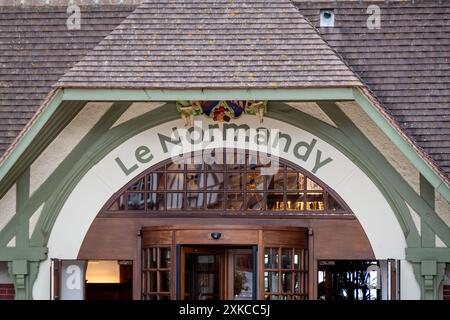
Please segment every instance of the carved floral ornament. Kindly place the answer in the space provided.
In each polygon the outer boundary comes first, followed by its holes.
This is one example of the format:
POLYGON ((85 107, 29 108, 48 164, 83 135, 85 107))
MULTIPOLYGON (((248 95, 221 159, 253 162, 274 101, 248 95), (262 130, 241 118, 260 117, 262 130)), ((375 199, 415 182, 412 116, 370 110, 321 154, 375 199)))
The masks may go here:
POLYGON ((231 101, 176 101, 177 110, 181 113, 181 116, 185 122, 185 126, 194 126, 194 117, 202 114, 218 122, 229 122, 233 119, 238 118, 243 114, 247 114, 256 115, 261 124, 263 121, 264 115, 267 111, 267 101, 254 101, 235 100, 231 101))

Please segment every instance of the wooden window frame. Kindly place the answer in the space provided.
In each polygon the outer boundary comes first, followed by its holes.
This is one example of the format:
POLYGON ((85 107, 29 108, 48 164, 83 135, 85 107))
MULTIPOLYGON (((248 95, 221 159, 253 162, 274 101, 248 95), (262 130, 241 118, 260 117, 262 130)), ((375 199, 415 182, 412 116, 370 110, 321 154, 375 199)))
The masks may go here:
MULTIPOLYGON (((240 169, 229 169, 229 164, 223 164, 221 169, 208 170, 208 164, 201 163, 202 168, 198 170, 191 170, 185 163, 181 169, 172 170, 168 168, 172 161, 168 159, 153 166, 134 179, 113 196, 102 209, 100 215, 106 217, 140 217, 144 216, 161 217, 269 217, 293 218, 302 217, 326 218, 330 217, 347 219, 354 218, 352 211, 334 191, 316 177, 312 176, 303 169, 284 159, 278 159, 283 177, 283 189, 271 189, 269 185, 270 180, 268 176, 261 175, 264 182, 261 190, 248 189, 247 176, 258 171, 261 167, 256 167, 252 169, 249 160, 253 153, 245 150, 245 162, 240 169), (147 189, 149 174, 163 173, 164 177, 164 189, 158 190, 151 190, 147 189), (149 194, 164 195, 164 210, 149 210, 148 205, 149 194), (322 194, 323 210, 307 210, 307 195, 322 194), (219 190, 211 190, 207 188, 208 177, 211 173, 223 175, 223 187, 219 190), (262 193, 263 208, 257 210, 247 209, 248 195, 262 193), (141 210, 128 208, 128 194, 142 194, 144 203, 141 210), (188 174, 202 174, 203 183, 198 190, 191 190, 187 188, 188 174), (283 197, 283 206, 279 209, 267 208, 269 194, 281 193, 283 197), (303 176, 303 188, 288 189, 288 176, 291 173, 303 176), (219 194, 223 196, 222 207, 214 209, 207 207, 207 198, 209 194, 219 194), (203 204, 201 208, 188 209, 188 194, 202 194, 203 204), (169 175, 178 173, 183 176, 182 186, 176 190, 170 190, 168 183, 169 175), (243 209, 235 210, 228 209, 229 200, 228 195, 240 194, 242 198, 242 205, 243 209), (299 202, 301 209, 286 210, 288 203, 289 194, 304 194, 299 202), (235 173, 241 175, 242 189, 228 190, 230 173, 235 173), (168 194, 182 194, 182 207, 173 209, 168 208, 168 194), (329 196, 343 209, 334 211, 329 208, 330 204, 329 196), (319 186, 322 190, 307 190, 308 180, 319 186), (124 208, 111 209, 114 203, 118 203, 122 199, 124 208), (144 188, 140 190, 131 189, 141 181, 144 188)), ((198 156, 195 152, 182 157, 181 161, 198 156)), ((226 150, 222 154, 231 153, 226 150)))

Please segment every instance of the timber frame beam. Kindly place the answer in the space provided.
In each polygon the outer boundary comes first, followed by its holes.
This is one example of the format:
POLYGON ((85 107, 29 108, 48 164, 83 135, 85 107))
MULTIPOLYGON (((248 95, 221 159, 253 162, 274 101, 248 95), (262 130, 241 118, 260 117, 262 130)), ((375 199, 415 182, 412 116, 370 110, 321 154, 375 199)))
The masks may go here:
POLYGON ((7 157, 0 165, 0 198, 4 195, 13 184, 18 184, 16 214, 11 221, 0 233, 0 259, 8 261, 20 300, 31 298, 31 288, 38 271, 39 262, 47 258, 46 246, 52 227, 61 208, 70 193, 84 174, 112 148, 140 131, 178 117, 173 101, 180 100, 228 100, 232 99, 253 100, 263 99, 272 101, 268 116, 296 125, 323 136, 345 154, 358 163, 384 193, 396 213, 409 247, 405 255, 414 265, 414 270, 421 284, 423 298, 436 298, 437 282, 441 277, 443 261, 449 262, 448 249, 434 248, 429 240, 420 235, 412 220, 405 202, 412 203, 422 219, 423 228, 429 236, 439 235, 445 245, 450 246, 450 236, 448 226, 439 219, 430 200, 435 191, 439 192, 450 202, 450 188, 438 172, 411 147, 363 93, 356 89, 346 88, 322 89, 273 89, 225 91, 217 90, 191 90, 181 91, 159 90, 87 90, 67 89, 58 91, 43 109, 7 157), (66 158, 38 191, 29 196, 29 166, 89 101, 113 102, 112 106, 103 118, 66 158), (356 101, 372 119, 414 165, 422 175, 424 194, 417 195, 370 143, 343 114, 334 101, 356 101), (134 101, 171 101, 164 106, 113 128, 113 124, 134 101), (336 128, 278 101, 316 101, 324 112, 337 124, 336 128), (42 212, 33 234, 28 234, 29 219, 36 211, 43 204, 42 212), (15 248, 3 247, 14 235, 17 241, 15 248), (386 168, 395 175, 380 172, 386 168), (426 243, 428 252, 421 251, 426 243))
MULTIPOLYGON (((420 156, 411 144, 393 123, 375 102, 369 98, 367 93, 360 88, 313 88, 291 89, 275 89, 251 89, 229 90, 210 89, 196 90, 163 90, 135 89, 130 90, 120 89, 59 89, 52 98, 43 108, 41 113, 8 156, 0 165, 0 198, 9 188, 14 176, 20 173, 20 169, 25 167, 26 161, 22 160, 23 154, 29 148, 39 148, 38 142, 33 139, 43 136, 44 129, 53 117, 60 113, 64 114, 71 120, 76 114, 77 105, 79 110, 89 101, 115 102, 126 101, 140 102, 190 100, 259 100, 282 101, 356 101, 370 117, 405 155, 438 192, 442 194, 445 199, 450 202, 450 186, 441 173, 433 164, 420 156), (62 106, 67 104, 76 104, 72 108, 62 106), (75 111, 73 115, 68 114, 67 110, 75 111), (21 165, 17 167, 16 163, 20 158, 21 165)), ((59 120, 60 125, 65 121, 59 120)), ((53 133, 58 134, 57 129, 53 133)), ((49 140, 47 135, 45 141, 49 140)))

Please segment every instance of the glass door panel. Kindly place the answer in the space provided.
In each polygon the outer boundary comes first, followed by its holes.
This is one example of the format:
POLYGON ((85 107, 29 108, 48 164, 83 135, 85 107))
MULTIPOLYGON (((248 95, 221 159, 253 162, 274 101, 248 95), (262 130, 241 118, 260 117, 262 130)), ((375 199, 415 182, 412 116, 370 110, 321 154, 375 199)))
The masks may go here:
POLYGON ((220 252, 203 253, 199 252, 189 252, 189 249, 185 254, 184 298, 187 300, 217 300, 222 299, 223 285, 223 272, 224 254, 220 252))
POLYGON ((251 249, 230 249, 229 252, 228 258, 230 261, 229 265, 231 265, 231 274, 230 278, 232 282, 229 287, 232 294, 230 298, 234 300, 252 300, 254 297, 254 291, 253 293, 255 276, 254 273, 254 266, 253 253, 251 249))

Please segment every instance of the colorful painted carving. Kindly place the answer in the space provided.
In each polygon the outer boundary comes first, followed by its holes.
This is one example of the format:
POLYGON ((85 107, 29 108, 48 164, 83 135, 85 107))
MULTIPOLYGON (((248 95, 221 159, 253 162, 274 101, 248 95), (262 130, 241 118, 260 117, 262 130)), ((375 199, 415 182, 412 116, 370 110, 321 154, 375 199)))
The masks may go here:
POLYGON ((233 101, 177 101, 177 108, 185 122, 185 126, 193 126, 194 122, 194 117, 198 115, 203 114, 218 122, 229 122, 233 119, 239 118, 243 114, 252 114, 257 116, 260 123, 262 123, 264 115, 267 110, 267 101, 241 101, 235 100, 233 101))

